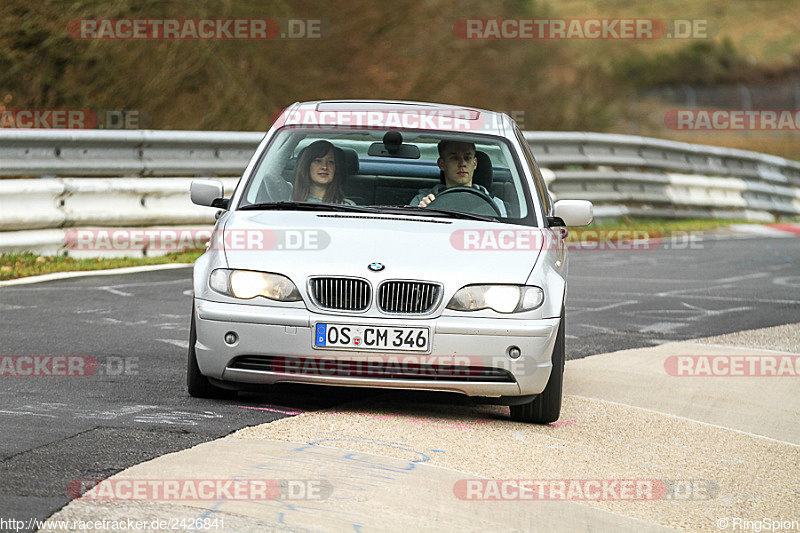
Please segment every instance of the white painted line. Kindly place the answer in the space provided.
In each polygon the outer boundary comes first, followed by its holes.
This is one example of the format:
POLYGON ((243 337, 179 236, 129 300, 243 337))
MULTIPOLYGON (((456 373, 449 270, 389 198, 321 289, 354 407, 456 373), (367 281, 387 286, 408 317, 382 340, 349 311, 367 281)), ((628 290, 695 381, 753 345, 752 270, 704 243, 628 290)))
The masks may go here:
POLYGON ((0 414, 22 415, 33 416, 37 416, 53 418, 59 418, 55 415, 48 414, 42 413, 38 413, 30 411, 18 411, 4 410, 0 410, 0 414))
POLYGON ((4 290, 11 291, 15 290, 36 291, 45 291, 49 292, 56 291, 76 291, 99 290, 103 290, 104 287, 108 287, 116 289, 127 287, 151 287, 159 285, 168 285, 191 282, 186 279, 173 279, 175 280, 154 281, 150 281, 122 284, 117 284, 112 286, 97 287, 87 286, 68 286, 56 285, 44 287, 33 287, 29 288, 21 287, 10 287, 4 290))
MULTIPOLYGON (((596 281, 600 277, 605 280, 629 282, 658 283, 664 282, 669 283, 685 283, 689 282, 708 283, 709 280, 674 279, 652 278, 641 278, 627 277, 623 278, 619 277, 599 276, 590 276, 568 275, 567 280, 578 279, 596 281)), ((718 280, 710 280, 714 282, 718 280)))
MULTIPOLYGON (((800 303, 798 300, 771 299, 732 297, 704 295, 698 295, 684 294, 678 295, 662 294, 661 296, 667 298, 671 298, 711 300, 723 301, 757 303, 792 304, 796 305, 800 303)), ((655 296, 651 293, 625 292, 614 291, 613 293, 608 293, 614 296, 629 296, 645 298, 655 296)))
POLYGON ((713 310, 715 309, 704 309, 697 306, 693 306, 685 302, 681 302, 681 304, 690 308, 703 311, 703 314, 693 318, 688 319, 691 320, 696 320, 700 318, 704 318, 708 316, 717 316, 722 315, 728 313, 737 312, 748 311, 753 308, 749 306, 743 306, 725 309, 713 310))
POLYGON ((712 280, 716 283, 727 283, 741 281, 748 279, 752 279, 768 277, 770 274, 760 272, 744 275, 742 275, 721 279, 712 280))
POLYGON ((687 323, 679 322, 674 323, 668 322, 658 322, 647 326, 641 329, 641 333, 656 333, 667 334, 671 333, 675 330, 684 327, 688 325, 687 323))
POLYGON ((573 397, 598 401, 610 404, 648 412, 658 414, 667 417, 683 420, 707 426, 734 432, 745 435, 774 442, 788 445, 800 448, 800 444, 785 441, 745 431, 710 423, 696 420, 690 418, 663 412, 652 409, 645 408, 598 398, 586 397, 572 394, 573 397))
POLYGON ((102 287, 98 287, 99 290, 103 290, 116 295, 125 296, 132 296, 132 294, 131 293, 123 292, 108 286, 104 286, 102 287))
POLYGON ((188 349, 189 345, 189 344, 188 340, 161 339, 156 339, 156 340, 179 347, 184 349, 188 349))
POLYGON ((74 314, 80 314, 101 313, 107 313, 111 312, 111 309, 102 308, 98 308, 96 309, 74 310, 71 312, 74 314))
POLYGON ((637 304, 639 300, 627 300, 627 301, 611 304, 597 308, 591 308, 585 309, 588 311, 603 311, 619 307, 628 305, 637 304))
POLYGON ((602 333, 607 333, 614 334, 623 333, 621 332, 607 327, 588 324, 579 323, 575 325, 600 331, 602 333))
MULTIPOLYGON (((569 298, 570 301, 597 301, 604 302, 608 301, 608 298, 597 298, 578 296, 574 296, 570 295, 569 298)), ((595 278, 590 278, 593 279, 597 279, 595 278)))
MULTIPOLYGON (((134 326, 143 325, 149 323, 145 319, 134 322, 130 322, 111 317, 104 317, 100 323, 109 323, 117 325, 122 325, 130 327, 134 326)), ((91 323, 97 323, 99 322, 93 321, 85 321, 91 323)))
POLYGON ((167 264, 149 265, 102 270, 84 271, 60 272, 2 281, 0 281, 0 287, 6 286, 30 284, 48 281, 78 277, 95 276, 127 274, 132 273, 193 267, 194 263, 165 263, 167 264))
POLYGON ((694 292, 703 291, 710 289, 717 289, 730 288, 735 286, 736 282, 752 279, 768 277, 771 275, 763 272, 746 275, 738 276, 724 279, 712 280, 704 287, 680 289, 656 293, 655 296, 660 296, 675 295, 694 292))
POLYGON ((642 317, 659 319, 667 315, 666 320, 687 321, 692 322, 707 317, 720 315, 733 312, 749 311, 753 307, 746 306, 717 310, 706 309, 683 302, 679 303, 687 309, 662 309, 664 308, 622 312, 623 315, 635 317, 642 317), (669 315, 682 315, 673 318, 669 315))
POLYGON ((786 286, 794 288, 800 288, 800 276, 785 276, 783 277, 773 278, 772 282, 777 285, 786 286))
POLYGON ((767 226, 754 224, 735 224, 727 227, 731 230, 739 233, 778 238, 795 236, 792 232, 791 232, 767 226))
POLYGON ((11 304, 0 303, 0 311, 6 311, 22 309, 29 308, 34 308, 37 306, 26 306, 11 304))
POLYGON ((652 343, 654 345, 659 345, 676 342, 674 339, 661 339, 653 338, 648 340, 648 342, 652 343))

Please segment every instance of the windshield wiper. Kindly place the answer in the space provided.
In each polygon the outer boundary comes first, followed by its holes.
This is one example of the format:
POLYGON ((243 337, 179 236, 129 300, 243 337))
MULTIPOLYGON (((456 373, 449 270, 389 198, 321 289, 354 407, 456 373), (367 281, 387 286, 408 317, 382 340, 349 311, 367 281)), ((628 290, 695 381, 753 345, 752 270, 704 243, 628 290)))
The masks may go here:
POLYGON ((445 217, 474 220, 498 222, 497 216, 484 215, 441 209, 425 207, 401 205, 399 206, 379 206, 383 210, 391 210, 397 212, 408 211, 412 211, 421 215, 445 217))
POLYGON ((401 205, 395 206, 360 206, 345 204, 335 204, 312 202, 302 202, 285 201, 281 202, 271 202, 250 204, 241 206, 239 210, 294 210, 352 212, 381 213, 406 213, 413 211, 421 215, 485 221, 498 221, 497 217, 433 208, 401 205))
POLYGON ((249 204, 240 207, 239 210, 297 210, 320 211, 357 212, 365 212, 372 213, 379 212, 375 209, 370 207, 366 207, 344 204, 337 204, 310 202, 296 202, 285 201, 281 202, 273 202, 249 204))

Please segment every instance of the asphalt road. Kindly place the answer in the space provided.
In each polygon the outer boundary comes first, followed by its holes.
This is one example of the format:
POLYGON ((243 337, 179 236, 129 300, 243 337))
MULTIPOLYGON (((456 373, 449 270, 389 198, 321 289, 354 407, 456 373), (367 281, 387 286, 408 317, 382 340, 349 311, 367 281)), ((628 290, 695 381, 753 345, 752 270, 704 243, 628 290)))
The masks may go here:
MULTIPOLYGON (((242 395, 232 402, 192 399, 185 392, 185 364, 191 284, 189 268, 116 276, 89 277, 0 288, 0 355, 79 355, 95 357, 99 364, 97 375, 79 378, 33 377, 3 377, 0 408, 0 518, 46 518, 68 502, 66 488, 72 480, 103 478, 139 462, 228 434, 237 429, 286 416, 293 409, 317 409, 375 393, 369 391, 284 386, 265 395, 242 395)), ((567 302, 567 349, 569 359, 617 350, 800 321, 800 239, 734 239, 703 242, 699 249, 635 251, 572 251, 567 302)))
POLYGON ((698 243, 696 249, 657 249, 648 251, 580 250, 571 252, 569 259, 566 342, 569 359, 618 350, 777 325, 800 322, 800 238, 737 238, 720 240, 708 239, 698 243))

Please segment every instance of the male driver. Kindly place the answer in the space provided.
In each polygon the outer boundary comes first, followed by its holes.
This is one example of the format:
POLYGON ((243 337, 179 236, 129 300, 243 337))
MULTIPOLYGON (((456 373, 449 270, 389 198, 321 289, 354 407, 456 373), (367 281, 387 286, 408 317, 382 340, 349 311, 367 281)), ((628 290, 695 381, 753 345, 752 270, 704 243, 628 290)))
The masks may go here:
POLYGON ((447 188, 459 186, 475 188, 485 193, 491 197, 503 217, 507 216, 506 208, 502 200, 493 196, 486 188, 472 182, 474 172, 477 167, 476 151, 474 143, 447 140, 443 140, 438 143, 439 158, 437 163, 444 176, 445 184, 438 184, 432 188, 420 190, 409 204, 425 207, 433 201, 437 195, 447 188))

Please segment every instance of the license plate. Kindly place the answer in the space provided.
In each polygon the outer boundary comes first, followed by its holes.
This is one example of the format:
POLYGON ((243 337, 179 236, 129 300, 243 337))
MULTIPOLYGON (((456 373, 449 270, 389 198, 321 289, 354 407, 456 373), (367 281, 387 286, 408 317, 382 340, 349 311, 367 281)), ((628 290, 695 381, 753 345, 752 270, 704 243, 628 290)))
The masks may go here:
POLYGON ((389 350, 423 352, 429 351, 430 333, 428 327, 390 327, 363 325, 317 323, 315 327, 315 335, 314 346, 318 348, 364 350, 389 350))

